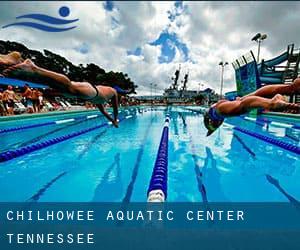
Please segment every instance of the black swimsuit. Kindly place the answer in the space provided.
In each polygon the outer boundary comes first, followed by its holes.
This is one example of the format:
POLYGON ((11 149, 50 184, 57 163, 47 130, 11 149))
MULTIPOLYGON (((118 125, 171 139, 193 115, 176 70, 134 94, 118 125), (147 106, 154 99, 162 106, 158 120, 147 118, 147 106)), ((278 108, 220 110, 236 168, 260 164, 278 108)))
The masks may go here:
POLYGON ((96 86, 97 85, 93 85, 92 83, 88 83, 96 90, 96 95, 94 97, 86 98, 85 99, 85 100, 90 101, 92 101, 99 96, 99 91, 96 86))

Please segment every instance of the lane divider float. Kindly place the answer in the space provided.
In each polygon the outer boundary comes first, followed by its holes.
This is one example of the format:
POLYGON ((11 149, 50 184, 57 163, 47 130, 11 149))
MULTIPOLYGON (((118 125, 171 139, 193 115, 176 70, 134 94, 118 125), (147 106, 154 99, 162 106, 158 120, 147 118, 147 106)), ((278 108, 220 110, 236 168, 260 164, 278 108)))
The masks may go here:
MULTIPOLYGON (((59 143, 73 138, 89 132, 91 131, 111 125, 111 122, 106 122, 99 125, 68 134, 63 136, 58 137, 41 142, 33 144, 13 150, 9 150, 0 154, 0 162, 5 162, 10 160, 30 153, 50 146, 59 143)), ((124 117, 119 120, 119 122, 129 118, 124 117)))
POLYGON ((168 151, 169 131, 169 127, 170 119, 168 115, 165 120, 165 122, 158 150, 157 155, 152 174, 149 186, 147 193, 147 201, 150 202, 164 202, 167 198, 167 190, 168 168, 168 151))

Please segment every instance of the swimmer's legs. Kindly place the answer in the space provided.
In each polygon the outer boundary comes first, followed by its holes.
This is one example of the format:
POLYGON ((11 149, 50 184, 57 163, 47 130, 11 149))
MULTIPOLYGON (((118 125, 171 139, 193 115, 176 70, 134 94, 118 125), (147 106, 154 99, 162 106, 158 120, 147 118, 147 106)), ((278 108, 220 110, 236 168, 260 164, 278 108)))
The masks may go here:
POLYGON ((268 110, 279 111, 287 109, 296 111, 300 111, 300 106, 298 105, 289 103, 284 101, 284 97, 279 94, 277 94, 271 99, 266 98, 257 96, 247 96, 237 101, 229 102, 225 102, 218 105, 218 110, 221 114, 228 115, 239 115, 245 113, 251 109, 258 108, 263 108, 268 110))
MULTIPOLYGON (((60 87, 68 92, 72 93, 76 93, 76 91, 70 80, 67 76, 51 71, 47 70, 43 68, 39 67, 33 63, 30 59, 26 59, 25 61, 14 66, 10 67, 6 70, 4 72, 6 75, 16 70, 21 70, 27 72, 36 74, 45 77, 49 78, 60 84, 62 85, 58 87, 60 87)), ((52 84, 55 86, 51 86, 51 82, 46 82, 48 83, 40 83, 51 87, 57 88, 57 84, 52 84)))

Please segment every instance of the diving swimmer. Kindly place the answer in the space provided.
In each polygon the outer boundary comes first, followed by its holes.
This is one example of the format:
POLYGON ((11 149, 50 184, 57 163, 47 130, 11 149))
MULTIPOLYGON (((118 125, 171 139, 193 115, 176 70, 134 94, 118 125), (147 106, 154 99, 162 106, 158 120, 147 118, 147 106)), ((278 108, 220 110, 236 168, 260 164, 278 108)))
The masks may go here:
POLYGON ((96 105, 102 114, 116 127, 118 127, 118 94, 127 94, 131 92, 124 90, 118 87, 111 87, 100 85, 95 85, 91 83, 87 82, 78 82, 72 81, 66 76, 62 74, 58 73, 39 67, 35 64, 29 59, 27 59, 12 64, 12 66, 8 66, 3 72, 3 76, 8 76, 15 72, 22 74, 26 74, 27 73, 32 74, 50 79, 50 81, 41 82, 40 84, 43 84, 55 89, 59 90, 63 95, 69 98, 79 98, 92 103, 96 105), (105 109, 104 104, 111 100, 112 101, 113 111, 113 118, 105 109))
POLYGON ((296 78, 292 84, 284 84, 270 85, 262 87, 258 89, 254 92, 233 101, 221 100, 211 106, 208 111, 204 115, 204 124, 208 131, 207 136, 211 135, 215 130, 220 127, 226 117, 237 116, 248 112, 249 110, 257 108, 261 108, 273 111, 281 111, 288 110, 294 113, 298 113, 300 110, 300 105, 289 103, 285 101, 283 95, 291 95, 295 94, 300 93, 300 78, 296 78))

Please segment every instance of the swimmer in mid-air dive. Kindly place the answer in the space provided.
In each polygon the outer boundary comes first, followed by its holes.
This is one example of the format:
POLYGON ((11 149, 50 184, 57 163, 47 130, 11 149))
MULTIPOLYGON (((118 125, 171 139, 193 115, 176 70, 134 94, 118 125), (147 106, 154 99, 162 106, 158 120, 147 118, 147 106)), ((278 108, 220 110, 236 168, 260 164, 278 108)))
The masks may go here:
POLYGON ((50 87, 58 90, 65 96, 71 98, 79 98, 92 103, 96 105, 103 115, 116 127, 118 127, 118 94, 127 94, 132 92, 123 90, 117 86, 111 87, 100 85, 95 85, 91 83, 87 82, 76 82, 72 81, 66 76, 62 74, 47 70, 36 65, 29 59, 26 60, 19 62, 14 63, 14 65, 8 67, 3 71, 3 75, 8 76, 16 72, 21 74, 25 74, 27 73, 32 74, 50 79, 50 81, 41 82, 41 83, 50 87), (106 111, 103 104, 110 100, 112 101, 113 111, 113 117, 106 111))
POLYGON ((249 110, 257 108, 261 108, 273 111, 290 111, 293 113, 300 113, 300 105, 290 103, 286 102, 282 95, 291 95, 295 94, 300 93, 300 78, 296 78, 292 84, 283 84, 271 85, 265 86, 243 97, 235 99, 235 101, 221 100, 211 106, 208 111, 204 115, 204 124, 208 131, 207 136, 211 135, 223 122, 225 117, 235 116, 243 114, 248 112, 249 110))

